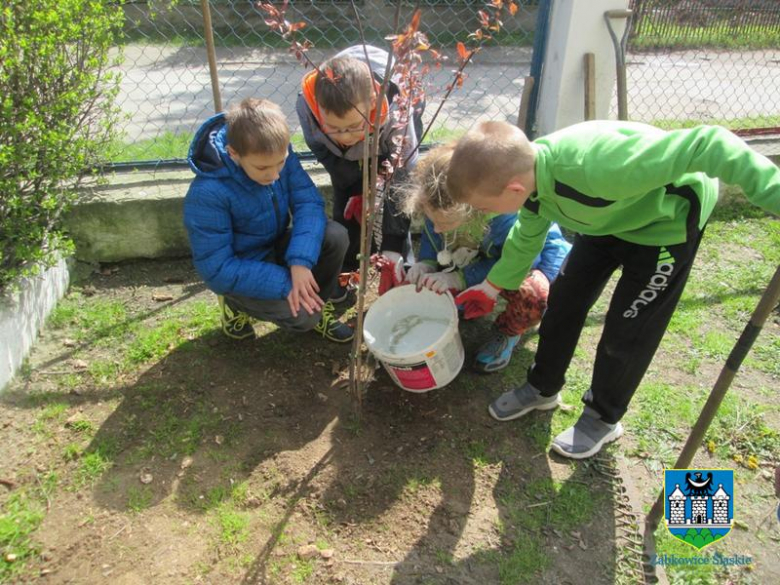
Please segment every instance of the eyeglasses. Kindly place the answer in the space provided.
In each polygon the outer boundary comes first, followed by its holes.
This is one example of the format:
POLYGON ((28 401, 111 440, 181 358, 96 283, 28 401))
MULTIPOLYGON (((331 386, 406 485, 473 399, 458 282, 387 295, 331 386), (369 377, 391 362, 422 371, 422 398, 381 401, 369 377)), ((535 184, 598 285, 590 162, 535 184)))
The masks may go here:
POLYGON ((345 128, 341 129, 332 127, 326 124, 322 124, 322 128, 324 133, 331 136, 336 135, 342 135, 359 133, 364 131, 366 125, 366 121, 364 120, 358 124, 345 128))

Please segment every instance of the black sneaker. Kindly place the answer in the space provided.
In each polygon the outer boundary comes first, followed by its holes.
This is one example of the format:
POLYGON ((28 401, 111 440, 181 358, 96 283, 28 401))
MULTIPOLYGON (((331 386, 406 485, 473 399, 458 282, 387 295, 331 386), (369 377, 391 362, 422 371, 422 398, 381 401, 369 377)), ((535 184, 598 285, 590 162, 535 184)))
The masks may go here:
POLYGON ((225 300, 224 296, 217 295, 223 332, 228 337, 239 340, 256 337, 252 324, 254 320, 246 312, 232 310, 225 300))
POLYGON ((339 304, 344 302, 348 299, 349 295, 349 288, 338 285, 328 300, 335 304, 339 304))
POLYGON ((321 319, 314 329, 314 331, 320 334, 327 339, 339 343, 344 343, 351 342, 354 337, 354 332, 353 328, 346 324, 339 321, 334 314, 335 309, 332 302, 328 300, 323 307, 321 313, 321 319))

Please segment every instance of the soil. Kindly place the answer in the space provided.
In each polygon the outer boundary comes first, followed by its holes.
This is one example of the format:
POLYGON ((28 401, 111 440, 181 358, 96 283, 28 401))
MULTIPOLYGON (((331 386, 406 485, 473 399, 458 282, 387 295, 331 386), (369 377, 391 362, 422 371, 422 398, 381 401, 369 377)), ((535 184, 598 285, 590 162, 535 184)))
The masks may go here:
MULTIPOLYGON (((537 345, 533 335, 514 353, 513 373, 502 378, 465 371, 448 388, 418 395, 399 389, 380 368, 359 406, 346 385, 350 346, 330 343, 312 334, 295 335, 272 329, 256 340, 239 342, 225 338, 216 327, 168 350, 163 357, 103 383, 87 375, 79 386, 64 393, 57 381, 116 351, 100 344, 74 346, 69 328, 45 330, 30 359, 28 375, 20 377, 2 396, 0 476, 19 486, 33 486, 46 473, 55 472, 60 480, 35 538, 40 551, 20 578, 23 582, 140 584, 231 583, 472 584, 520 582, 562 584, 635 582, 639 558, 625 549, 623 522, 631 508, 622 499, 621 475, 630 474, 635 512, 651 503, 658 491, 657 476, 638 458, 625 458, 632 445, 630 436, 592 463, 574 463, 548 453, 521 423, 499 423, 488 416, 485 406, 513 380, 520 381, 537 345), (89 485, 77 486, 78 462, 62 458, 63 447, 79 439, 72 426, 73 417, 91 422, 95 432, 83 440, 86 453, 112 444, 112 466, 89 485), (593 509, 580 522, 566 522, 555 494, 538 489, 551 479, 558 495, 584 487, 593 509), (68 404, 67 414, 46 433, 33 431, 42 409, 28 395, 55 396, 68 404), (197 427, 202 436, 192 453, 180 452, 174 442, 197 427), (247 529, 230 538, 230 513, 244 519, 247 529)), ((217 303, 185 260, 125 264, 93 273, 75 289, 124 303, 130 319, 159 326, 161 309, 204 301, 217 303)), ((757 566, 759 582, 778 582, 780 565, 777 554, 761 551, 778 545, 765 537, 779 534, 770 525, 761 538, 755 531, 737 531, 732 545, 765 560, 757 566)), ((468 322, 460 330, 469 357, 490 332, 489 324, 468 322)), ((533 427, 549 438, 552 413, 534 413, 533 427)), ((745 521, 754 527, 773 501, 762 497, 745 521)), ((591 352, 596 339, 586 340, 591 352)))

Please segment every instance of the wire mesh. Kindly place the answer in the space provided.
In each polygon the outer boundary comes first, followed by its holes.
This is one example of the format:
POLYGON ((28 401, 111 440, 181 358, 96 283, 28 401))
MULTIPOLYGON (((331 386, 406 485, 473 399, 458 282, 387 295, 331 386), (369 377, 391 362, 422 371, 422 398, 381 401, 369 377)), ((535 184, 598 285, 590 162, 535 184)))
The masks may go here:
MULTIPOLYGON (((633 11, 627 58, 628 113, 630 119, 651 123, 664 127, 683 127, 703 123, 719 124, 745 134, 780 130, 780 94, 777 90, 780 79, 780 3, 776 0, 632 0, 630 6, 633 11)), ((612 114, 618 110, 613 100, 612 114)))
MULTIPOLYGON (((184 158, 192 134, 206 118, 215 112, 208 66, 201 4, 200 0, 156 1, 126 1, 122 6, 126 16, 123 46, 116 48, 123 52, 121 91, 117 102, 127 116, 113 159, 119 163, 184 158)), ((288 50, 289 44, 266 26, 263 13, 252 0, 221 0, 209 2, 216 52, 218 75, 223 107, 247 97, 263 97, 277 102, 287 114, 296 150, 303 153, 308 150, 300 135, 295 105, 304 68, 288 50)), ((464 84, 445 105, 427 141, 439 141, 458 136, 479 121, 489 119, 516 120, 525 77, 530 70, 537 1, 524 0, 516 16, 504 18, 504 29, 472 60, 464 84)), ((478 28, 477 11, 485 2, 473 0, 431 0, 403 4, 400 22, 405 25, 418 3, 423 8, 422 27, 435 47, 449 57, 452 64, 430 75, 428 81, 428 105, 424 121, 429 120, 446 85, 452 81, 451 71, 455 66, 455 45, 478 28)), ((286 19, 307 23, 301 37, 315 43, 308 56, 316 63, 349 46, 360 43, 360 34, 350 1, 291 0, 286 19)), ((388 0, 358 0, 357 5, 367 42, 386 47, 385 36, 392 33, 396 2, 388 0)))

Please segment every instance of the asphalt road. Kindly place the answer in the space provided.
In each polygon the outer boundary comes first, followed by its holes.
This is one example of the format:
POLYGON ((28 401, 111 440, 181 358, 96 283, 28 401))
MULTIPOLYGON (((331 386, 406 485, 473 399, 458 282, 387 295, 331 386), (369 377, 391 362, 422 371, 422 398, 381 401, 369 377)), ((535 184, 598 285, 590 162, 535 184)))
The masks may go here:
MULTIPOLYGON (((737 53, 704 51, 628 55, 629 117, 641 121, 690 119, 712 121, 780 114, 780 50, 737 53)), ((152 138, 165 131, 191 133, 214 109, 210 77, 204 48, 131 45, 125 47, 119 103, 129 118, 125 127, 128 141, 152 138)), ((477 121, 489 119, 516 120, 524 78, 530 73, 531 53, 530 48, 496 48, 483 50, 467 70, 468 77, 463 85, 443 107, 439 123, 451 129, 466 129, 477 121)), ((276 101, 287 113, 293 130, 298 129, 294 106, 304 68, 289 54, 279 51, 233 48, 218 50, 218 65, 223 105, 251 96, 265 97, 276 101)), ((450 66, 429 77, 427 119, 441 102, 439 98, 451 78, 450 66)), ((312 51, 311 58, 316 62, 322 59, 322 54, 312 51)))

